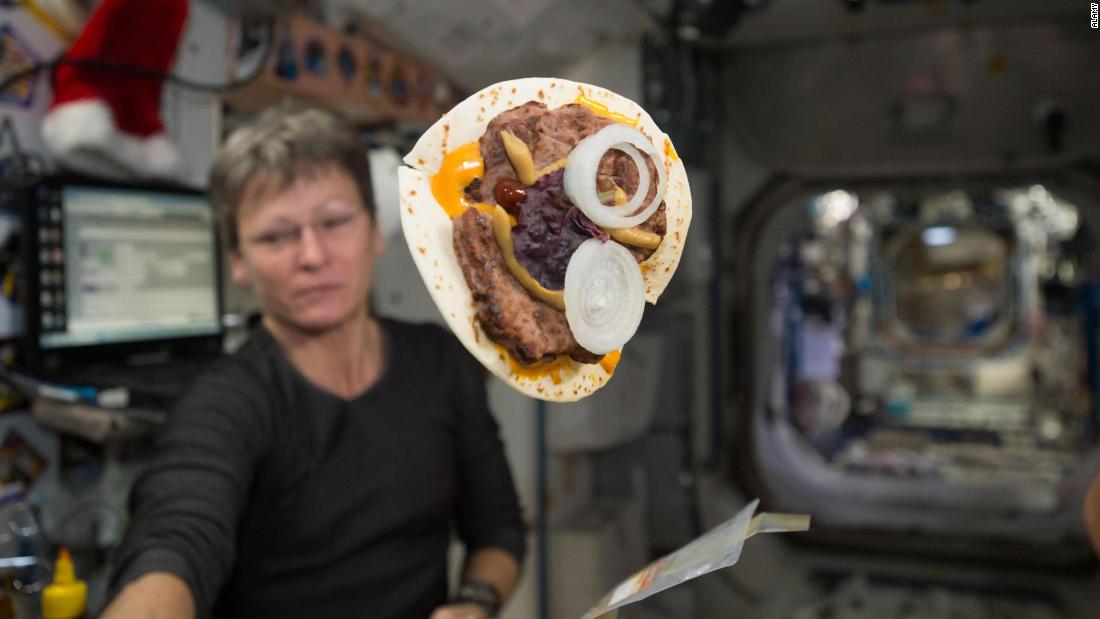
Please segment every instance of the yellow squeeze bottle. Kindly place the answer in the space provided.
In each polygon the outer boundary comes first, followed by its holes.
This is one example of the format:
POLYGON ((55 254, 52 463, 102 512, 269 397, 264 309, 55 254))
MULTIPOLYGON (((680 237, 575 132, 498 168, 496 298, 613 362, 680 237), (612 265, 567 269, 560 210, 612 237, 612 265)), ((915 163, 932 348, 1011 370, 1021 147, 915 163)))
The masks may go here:
POLYGON ((43 619, 78 619, 84 616, 86 611, 87 595, 87 586, 85 582, 76 578, 74 566, 68 548, 61 548, 55 565, 53 582, 42 590, 41 610, 43 619))

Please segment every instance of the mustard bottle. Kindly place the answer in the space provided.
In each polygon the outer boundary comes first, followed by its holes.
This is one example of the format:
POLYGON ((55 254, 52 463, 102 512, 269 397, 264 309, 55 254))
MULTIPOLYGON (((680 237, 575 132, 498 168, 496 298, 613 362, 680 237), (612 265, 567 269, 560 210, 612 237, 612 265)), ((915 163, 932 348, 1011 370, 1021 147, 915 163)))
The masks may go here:
POLYGON ((85 582, 76 578, 74 566, 68 548, 61 548, 55 565, 53 582, 42 590, 41 610, 43 619, 78 619, 84 616, 86 611, 87 595, 87 586, 85 582))

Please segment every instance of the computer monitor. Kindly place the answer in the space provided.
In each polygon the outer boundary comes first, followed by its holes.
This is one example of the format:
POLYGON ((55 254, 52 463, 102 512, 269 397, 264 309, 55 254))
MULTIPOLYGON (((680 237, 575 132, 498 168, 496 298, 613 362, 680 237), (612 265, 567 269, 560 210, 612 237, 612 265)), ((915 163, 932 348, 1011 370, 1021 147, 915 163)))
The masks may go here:
POLYGON ((146 358, 184 354, 193 351, 217 352, 222 337, 219 245, 213 208, 201 192, 165 188, 98 184, 85 181, 50 180, 30 190, 27 227, 30 245, 27 257, 28 309, 26 323, 27 348, 24 360, 36 369, 55 370, 75 363, 146 358))

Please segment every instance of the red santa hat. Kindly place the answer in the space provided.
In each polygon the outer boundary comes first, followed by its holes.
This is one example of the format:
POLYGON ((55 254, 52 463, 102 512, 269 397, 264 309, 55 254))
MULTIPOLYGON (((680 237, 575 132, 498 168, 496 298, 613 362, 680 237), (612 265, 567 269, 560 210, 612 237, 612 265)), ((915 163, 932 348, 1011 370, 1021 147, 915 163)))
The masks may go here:
POLYGON ((188 0, 101 0, 78 38, 64 56, 65 61, 56 69, 53 85, 53 100, 43 123, 43 140, 54 157, 65 166, 87 174, 120 178, 177 178, 182 172, 182 158, 159 117, 164 77, 170 71, 188 13, 188 0), (137 67, 151 74, 143 75, 124 67, 137 67))

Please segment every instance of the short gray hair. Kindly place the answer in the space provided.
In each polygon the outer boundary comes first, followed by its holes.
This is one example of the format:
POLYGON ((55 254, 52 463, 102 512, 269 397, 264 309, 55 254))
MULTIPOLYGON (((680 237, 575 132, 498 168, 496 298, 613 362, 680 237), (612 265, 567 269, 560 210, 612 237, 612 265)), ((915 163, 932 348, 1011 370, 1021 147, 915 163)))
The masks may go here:
POLYGON ((297 179, 309 176, 328 166, 335 165, 347 172, 356 183, 365 207, 373 218, 375 211, 366 146, 359 138, 355 128, 333 113, 325 110, 285 104, 264 111, 253 123, 234 131, 220 148, 211 170, 209 188, 210 198, 216 208, 224 242, 229 250, 239 250, 239 240, 237 227, 239 208, 244 200, 254 199, 270 191, 283 192, 297 179))

